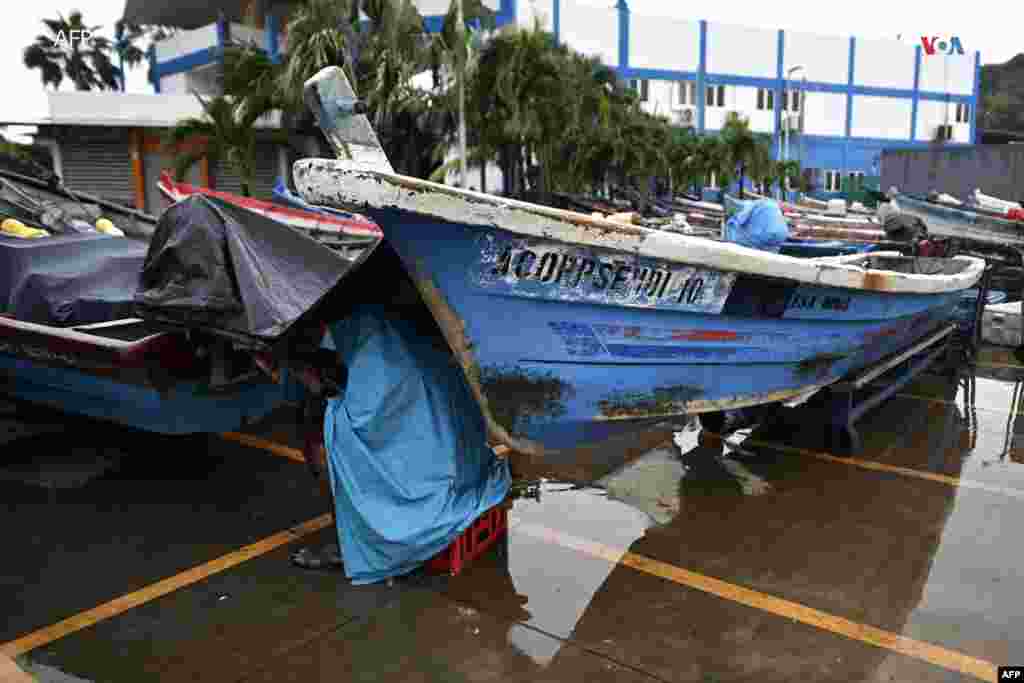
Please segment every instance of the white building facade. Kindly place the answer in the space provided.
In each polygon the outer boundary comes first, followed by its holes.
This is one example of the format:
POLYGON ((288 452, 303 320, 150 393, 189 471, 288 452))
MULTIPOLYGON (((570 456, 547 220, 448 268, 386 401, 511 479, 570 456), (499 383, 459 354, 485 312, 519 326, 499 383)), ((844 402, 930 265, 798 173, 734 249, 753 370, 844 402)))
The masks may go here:
MULTIPOLYGON (((896 41, 820 35, 638 14, 630 10, 627 0, 609 0, 603 7, 595 0, 483 0, 497 15, 497 25, 533 26, 535 22, 576 51, 599 58, 639 92, 647 110, 704 133, 719 130, 731 111, 745 117, 754 131, 772 135, 774 154, 799 160, 818 194, 837 192, 847 180, 878 175, 882 149, 929 147, 939 141, 952 147, 976 142, 976 111, 979 98, 980 52, 964 52, 959 42, 938 40, 928 47, 896 41)), ((279 30, 288 4, 262 0, 259 29, 238 24, 248 3, 227 0, 205 9, 207 18, 218 4, 225 18, 184 31, 157 45, 151 53, 151 71, 156 92, 181 93, 215 83, 213 69, 228 38, 250 40, 275 55, 285 46, 279 30)), ((438 30, 452 0, 416 0, 429 30, 438 30)), ((128 4, 158 14, 158 7, 175 11, 167 0, 129 0, 128 4)))

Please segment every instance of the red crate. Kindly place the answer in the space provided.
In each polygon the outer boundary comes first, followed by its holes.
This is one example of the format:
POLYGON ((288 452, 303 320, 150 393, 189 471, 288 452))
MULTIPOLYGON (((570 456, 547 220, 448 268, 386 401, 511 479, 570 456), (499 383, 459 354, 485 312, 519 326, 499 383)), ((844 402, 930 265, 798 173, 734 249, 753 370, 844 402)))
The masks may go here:
POLYGON ((508 510, 511 505, 503 501, 482 514, 443 551, 428 561, 427 566, 431 571, 458 575, 466 566, 471 561, 482 555, 508 532, 508 510))

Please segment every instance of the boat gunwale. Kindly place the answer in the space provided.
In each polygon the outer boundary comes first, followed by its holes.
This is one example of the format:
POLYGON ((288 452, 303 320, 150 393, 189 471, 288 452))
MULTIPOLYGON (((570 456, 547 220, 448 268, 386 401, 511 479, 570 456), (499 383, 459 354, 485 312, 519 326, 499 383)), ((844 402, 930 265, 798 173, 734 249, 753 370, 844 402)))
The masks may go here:
POLYGON ((967 261, 966 268, 955 274, 929 275, 863 268, 833 259, 801 259, 694 236, 650 229, 513 199, 457 188, 367 167, 365 163, 334 159, 303 159, 296 162, 292 171, 301 196, 312 204, 347 206, 362 205, 381 210, 398 210, 434 217, 448 222, 503 230, 526 237, 542 238, 578 246, 610 249, 675 263, 798 281, 810 285, 899 294, 937 294, 961 291, 975 285, 987 265, 983 259, 956 255, 952 260, 967 261))

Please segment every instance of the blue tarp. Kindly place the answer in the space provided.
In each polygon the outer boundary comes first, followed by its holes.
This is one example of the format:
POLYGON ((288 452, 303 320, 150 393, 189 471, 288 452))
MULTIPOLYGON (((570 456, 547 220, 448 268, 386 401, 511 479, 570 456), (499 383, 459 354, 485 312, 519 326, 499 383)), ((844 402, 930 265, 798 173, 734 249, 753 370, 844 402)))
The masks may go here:
POLYGON ((332 325, 324 345, 337 351, 349 374, 344 396, 329 401, 325 419, 325 436, 331 484, 335 499, 339 544, 347 576, 358 585, 408 573, 441 551, 486 510, 503 501, 511 484, 507 461, 497 459, 487 445, 485 421, 461 371, 448 354, 437 350, 408 324, 388 317, 380 307, 364 304, 349 317, 332 325))
POLYGON ((775 253, 779 252, 782 244, 789 238, 788 226, 776 201, 769 199, 740 202, 740 209, 728 218, 724 232, 724 239, 745 246, 775 253))

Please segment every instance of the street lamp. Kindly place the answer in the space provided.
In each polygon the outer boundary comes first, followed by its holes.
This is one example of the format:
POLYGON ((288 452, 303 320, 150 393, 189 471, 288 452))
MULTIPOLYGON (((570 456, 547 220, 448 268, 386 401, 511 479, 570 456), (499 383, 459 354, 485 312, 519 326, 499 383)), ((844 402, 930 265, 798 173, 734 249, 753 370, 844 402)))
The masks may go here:
MULTIPOLYGON (((795 72, 805 69, 801 64, 788 69, 784 83, 783 94, 783 141, 782 158, 783 162, 788 161, 789 155, 789 125, 788 106, 789 102, 788 91, 788 83, 795 72)), ((782 183, 782 187, 781 191, 783 198, 785 198, 788 184, 788 179, 784 177, 782 183)))

